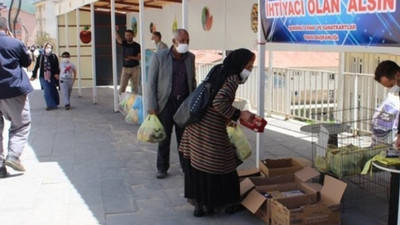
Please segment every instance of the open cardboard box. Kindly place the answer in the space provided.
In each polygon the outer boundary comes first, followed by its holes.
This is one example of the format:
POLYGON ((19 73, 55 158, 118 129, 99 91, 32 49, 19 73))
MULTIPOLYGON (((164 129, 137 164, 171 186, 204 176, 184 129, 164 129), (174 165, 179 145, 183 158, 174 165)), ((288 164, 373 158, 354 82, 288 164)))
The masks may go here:
POLYGON ((271 200, 271 225, 306 225, 310 224, 317 225, 335 225, 340 224, 340 202, 347 186, 347 184, 339 180, 328 175, 325 175, 324 184, 320 192, 321 199, 315 203, 314 198, 308 197, 304 198, 303 196, 296 196, 284 198, 278 198, 271 200))
POLYGON ((241 204, 251 212, 262 219, 264 221, 269 224, 270 219, 271 215, 270 202, 272 198, 266 198, 262 193, 269 192, 267 193, 279 191, 278 192, 290 191, 298 189, 304 192, 310 198, 316 201, 317 197, 317 194, 320 189, 318 184, 308 183, 304 183, 311 179, 317 177, 320 173, 311 167, 307 167, 293 174, 289 174, 278 176, 273 177, 257 178, 247 178, 243 180, 240 184, 240 189, 242 197, 247 193, 248 193, 242 200, 241 204))
POLYGON ((265 159, 260 161, 259 163, 259 167, 261 171, 265 174, 265 176, 269 177, 287 174, 290 174, 302 169, 305 166, 298 159, 294 158, 286 158, 284 159, 265 159))
POLYGON ((240 180, 244 179, 248 177, 258 177, 262 176, 262 177, 264 176, 258 168, 251 168, 247 169, 237 169, 237 172, 240 180))

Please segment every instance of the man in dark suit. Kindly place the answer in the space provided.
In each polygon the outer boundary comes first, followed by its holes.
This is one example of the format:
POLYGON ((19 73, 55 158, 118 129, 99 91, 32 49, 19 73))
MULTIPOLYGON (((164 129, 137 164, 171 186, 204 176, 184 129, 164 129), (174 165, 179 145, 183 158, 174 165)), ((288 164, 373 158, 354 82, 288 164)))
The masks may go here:
POLYGON ((18 171, 26 171, 19 159, 25 147, 30 130, 31 121, 30 110, 28 95, 33 90, 28 77, 22 67, 28 67, 31 63, 31 59, 28 52, 29 51, 22 42, 12 37, 7 27, 7 19, 0 16, 0 103, 0 178, 7 177, 6 165, 18 171), (2 136, 4 128, 4 119, 10 120, 11 125, 9 132, 9 138, 7 158, 5 158, 5 152, 2 143, 3 138, 2 136))
MULTIPOLYGON (((158 144, 157 167, 158 171, 156 177, 160 179, 165 178, 170 165, 169 163, 170 153, 170 146, 172 130, 175 124, 175 132, 178 145, 179 145, 184 129, 176 125, 173 120, 173 115, 187 96, 196 88, 195 71, 195 57, 192 53, 188 51, 189 35, 185 29, 177 29, 174 33, 173 44, 170 49, 164 49, 159 51, 153 55, 149 69, 147 85, 145 89, 145 101, 147 108, 149 114, 156 114, 163 126, 167 135, 165 139, 158 144)), ((182 168, 182 154, 178 152, 180 161, 182 168)))

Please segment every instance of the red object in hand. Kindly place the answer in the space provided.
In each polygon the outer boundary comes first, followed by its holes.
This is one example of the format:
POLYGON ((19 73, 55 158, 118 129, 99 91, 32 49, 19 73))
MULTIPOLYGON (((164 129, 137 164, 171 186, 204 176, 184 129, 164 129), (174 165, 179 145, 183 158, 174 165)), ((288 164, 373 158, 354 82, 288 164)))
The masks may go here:
POLYGON ((240 118, 240 123, 244 126, 251 130, 255 131, 256 132, 264 132, 264 129, 267 124, 267 122, 264 118, 257 116, 255 116, 253 120, 251 122, 247 122, 241 119, 240 118))
POLYGON ((85 25, 84 30, 83 29, 80 33, 80 40, 83 42, 81 43, 85 43, 86 44, 91 42, 91 31, 89 31, 89 27, 87 25, 86 27, 85 25))

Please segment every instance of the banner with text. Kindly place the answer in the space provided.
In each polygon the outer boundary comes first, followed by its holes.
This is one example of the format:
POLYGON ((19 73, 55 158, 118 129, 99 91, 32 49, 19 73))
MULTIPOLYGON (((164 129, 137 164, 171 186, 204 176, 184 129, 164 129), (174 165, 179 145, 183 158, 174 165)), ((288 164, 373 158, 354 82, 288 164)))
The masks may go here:
POLYGON ((397 8, 396 0, 261 0, 262 5, 261 9, 262 23, 266 40, 270 42, 308 44, 331 45, 372 46, 400 46, 400 14, 397 8))

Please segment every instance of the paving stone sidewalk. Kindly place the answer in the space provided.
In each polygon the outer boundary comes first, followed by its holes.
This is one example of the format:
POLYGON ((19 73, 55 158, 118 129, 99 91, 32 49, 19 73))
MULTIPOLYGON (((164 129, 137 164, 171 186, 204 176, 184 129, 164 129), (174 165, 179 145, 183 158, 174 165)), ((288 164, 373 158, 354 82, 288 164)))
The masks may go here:
MULTIPOLYGON (((171 165, 168 178, 161 180, 155 178, 156 145, 140 142, 136 139, 137 125, 127 124, 121 114, 113 112, 113 105, 112 89, 101 86, 98 90, 98 104, 92 104, 92 89, 82 89, 82 96, 78 98, 76 89, 72 92, 71 109, 68 111, 61 107, 53 111, 46 111, 42 91, 36 89, 30 96, 32 120, 32 127, 28 145, 22 156, 22 161, 28 171, 24 175, 9 168, 10 178, 0 179, 0 224, 5 225, 154 225, 212 224, 219 225, 264 224, 247 210, 231 215, 220 213, 208 217, 198 218, 192 217, 193 207, 183 198, 183 175, 179 167, 176 151, 171 150, 171 165)), ((301 124, 276 118, 271 118, 267 127, 260 157, 304 157, 310 159, 311 155, 310 135, 299 131, 301 124)), ((362 199, 363 203, 352 202, 343 214, 343 224, 353 225, 359 224, 368 225, 386 224, 388 200, 380 195, 362 199)), ((240 167, 247 168, 255 166, 255 154, 240 167)), ((250 131, 246 132, 255 150, 256 135, 250 131)), ((177 144, 173 142, 173 150, 177 144)))

